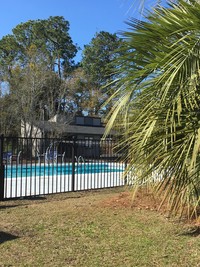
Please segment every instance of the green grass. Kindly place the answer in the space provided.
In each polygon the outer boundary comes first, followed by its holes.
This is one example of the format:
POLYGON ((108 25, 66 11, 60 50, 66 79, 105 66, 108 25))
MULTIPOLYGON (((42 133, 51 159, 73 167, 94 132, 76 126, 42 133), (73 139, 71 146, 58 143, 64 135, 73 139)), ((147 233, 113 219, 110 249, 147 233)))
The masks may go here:
POLYGON ((44 199, 32 200, 23 200, 0 202, 0 228, 2 232, 0 238, 0 267, 13 266, 78 266, 82 267, 109 266, 128 266, 132 267, 137 266, 160 266, 200 266, 200 236, 195 237, 183 234, 184 229, 184 225, 169 220, 157 212, 148 210, 128 207, 115 204, 105 205, 106 201, 111 200, 119 195, 122 189, 106 190, 93 192, 77 193, 72 193, 50 196, 44 199), (6 240, 6 234, 13 235, 14 239, 6 240))

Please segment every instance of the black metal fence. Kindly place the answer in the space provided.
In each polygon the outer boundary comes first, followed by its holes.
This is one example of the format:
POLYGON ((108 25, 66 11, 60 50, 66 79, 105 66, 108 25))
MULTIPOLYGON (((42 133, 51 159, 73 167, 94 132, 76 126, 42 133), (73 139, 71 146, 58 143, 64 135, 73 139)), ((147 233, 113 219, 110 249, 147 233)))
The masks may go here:
POLYGON ((123 175, 125 168, 125 164, 120 154, 116 154, 115 150, 116 142, 111 139, 108 139, 103 141, 90 139, 80 140, 74 138, 70 140, 63 138, 36 138, 8 137, 0 136, 0 200, 12 198, 16 198, 42 195, 55 193, 115 187, 124 185, 123 175))

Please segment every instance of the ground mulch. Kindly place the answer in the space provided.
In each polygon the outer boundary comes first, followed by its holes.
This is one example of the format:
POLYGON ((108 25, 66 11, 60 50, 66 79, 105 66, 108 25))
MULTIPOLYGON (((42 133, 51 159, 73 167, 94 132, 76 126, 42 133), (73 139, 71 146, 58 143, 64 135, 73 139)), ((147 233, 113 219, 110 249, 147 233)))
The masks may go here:
MULTIPOLYGON (((102 201, 99 205, 103 207, 112 208, 116 209, 119 208, 123 208, 134 209, 143 210, 143 209, 152 211, 156 211, 159 213, 164 215, 165 217, 170 218, 170 212, 166 204, 160 205, 160 199, 155 197, 153 194, 144 189, 139 189, 136 193, 133 198, 133 192, 131 191, 127 191, 118 193, 118 194, 113 197, 109 197, 102 201)), ((185 217, 187 216, 183 216, 183 218, 178 218, 184 223, 194 225, 200 228, 200 213, 197 218, 189 219, 185 217)))

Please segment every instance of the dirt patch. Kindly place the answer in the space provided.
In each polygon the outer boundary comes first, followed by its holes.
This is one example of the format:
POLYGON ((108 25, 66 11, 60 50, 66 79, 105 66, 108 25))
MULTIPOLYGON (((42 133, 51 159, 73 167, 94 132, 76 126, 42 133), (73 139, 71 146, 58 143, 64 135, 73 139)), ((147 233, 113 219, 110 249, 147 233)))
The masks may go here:
POLYGON ((135 197, 133 197, 133 192, 129 191, 125 192, 122 192, 113 197, 108 198, 101 202, 100 205, 104 207, 115 207, 143 209, 158 210, 159 206, 159 204, 157 200, 155 199, 153 195, 149 193, 142 190, 141 190, 136 193, 135 197))
MULTIPOLYGON (((114 208, 121 208, 136 209, 140 210, 144 209, 147 210, 156 211, 162 214, 166 217, 170 217, 170 213, 169 210, 166 205, 164 205, 160 206, 161 200, 157 198, 155 198, 153 194, 144 189, 140 189, 140 191, 139 189, 134 197, 133 198, 133 193, 132 191, 120 192, 115 195, 116 196, 109 197, 100 202, 99 204, 101 207, 114 208)), ((184 222, 188 224, 193 225, 200 227, 200 215, 199 217, 188 221, 188 218, 186 218, 180 219, 184 222)))
POLYGON ((113 197, 109 197, 102 201, 101 201, 99 205, 102 207, 106 207, 115 208, 119 207, 130 208, 132 207, 132 199, 130 192, 122 192, 113 197))

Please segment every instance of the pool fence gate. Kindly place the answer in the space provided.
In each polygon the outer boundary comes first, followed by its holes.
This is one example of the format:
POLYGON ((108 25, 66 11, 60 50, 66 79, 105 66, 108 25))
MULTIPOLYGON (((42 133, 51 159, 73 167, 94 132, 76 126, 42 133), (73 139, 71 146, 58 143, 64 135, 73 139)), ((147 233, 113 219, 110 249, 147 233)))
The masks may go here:
POLYGON ((77 139, 75 135, 72 139, 62 138, 35 138, 13 137, 6 137, 2 135, 0 137, 0 200, 4 200, 14 198, 34 197, 48 194, 105 188, 117 187, 125 185, 124 172, 126 165, 121 154, 117 153, 116 147, 117 141, 110 138, 103 140, 96 140, 89 138, 82 140, 77 139))

